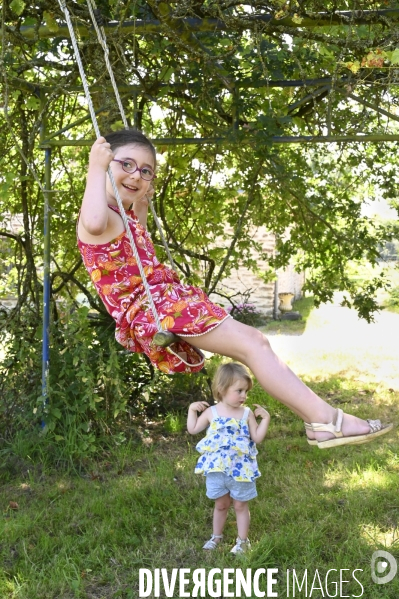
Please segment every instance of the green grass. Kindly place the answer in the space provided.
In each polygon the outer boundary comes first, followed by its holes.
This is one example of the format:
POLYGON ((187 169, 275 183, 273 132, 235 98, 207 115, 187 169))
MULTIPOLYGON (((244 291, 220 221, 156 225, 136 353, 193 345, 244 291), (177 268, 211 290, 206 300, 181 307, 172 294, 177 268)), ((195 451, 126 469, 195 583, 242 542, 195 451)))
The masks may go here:
MULTIPOLYGON (((248 402, 266 405, 273 417, 266 441, 258 446, 261 477, 258 482, 258 498, 251 502, 250 538, 254 550, 240 561, 229 553, 236 535, 234 513, 230 512, 225 529, 225 541, 215 552, 205 553, 201 548, 211 533, 213 503, 205 497, 204 479, 193 472, 198 455, 194 447, 202 435, 190 436, 184 430, 185 413, 171 413, 162 421, 146 421, 127 442, 73 467, 63 454, 58 460, 40 439, 29 441, 21 435, 0 454, 0 599, 138 599, 138 569, 173 568, 278 568, 278 597, 288 597, 285 585, 285 570, 294 568, 301 579, 306 568, 311 581, 317 569, 323 582, 327 571, 345 569, 343 579, 350 580, 336 596, 360 596, 361 589, 351 576, 353 569, 363 569, 355 574, 365 589, 362 597, 369 599, 396 599, 399 595, 399 575, 387 585, 376 585, 371 581, 370 566, 372 553, 377 549, 386 549, 399 560, 398 435, 396 428, 381 442, 322 451, 307 444, 301 422, 286 408, 269 397, 255 384, 248 402)), ((300 352, 288 350, 282 356, 318 394, 334 405, 364 418, 379 418, 397 423, 399 418, 399 393, 397 366, 380 371, 381 363, 388 366, 390 348, 371 343, 361 354, 361 345, 350 345, 350 335, 340 349, 307 347, 304 334, 300 352)), ((307 323, 311 333, 318 329, 322 338, 329 339, 328 325, 338 329, 336 320, 326 324, 330 311, 312 310, 311 302, 305 300, 308 312, 307 323)), ((316 589, 311 595, 296 589, 295 597, 321 599, 329 595, 316 589)), ((351 321, 344 320, 341 324, 346 331, 351 321)), ((337 573, 332 571, 329 578, 334 582, 337 573)), ((328 591, 332 597, 335 592, 332 585, 328 591)))
POLYGON ((258 328, 266 333, 283 333, 299 334, 303 333, 306 327, 307 321, 314 307, 314 302, 312 297, 307 297, 293 302, 293 310, 299 312, 303 318, 297 321, 279 320, 269 320, 265 326, 258 328))
MULTIPOLYGON (((205 496, 203 478, 193 473, 197 455, 194 444, 200 439, 184 432, 168 434, 164 423, 149 423, 146 444, 123 446, 95 461, 86 462, 81 471, 57 471, 46 464, 46 456, 36 465, 27 457, 5 456, 0 501, 3 511, 0 523, 0 553, 3 566, 0 572, 0 598, 6 599, 138 598, 138 568, 191 568, 278 567, 280 579, 279 588, 284 589, 285 570, 295 568, 298 573, 318 571, 324 575, 331 568, 364 569, 357 574, 368 599, 380 597, 396 598, 399 593, 399 578, 380 588, 370 580, 370 559, 375 548, 386 548, 399 559, 397 482, 399 471, 396 432, 392 433, 385 442, 324 452, 307 445, 301 423, 288 410, 270 398, 256 385, 251 394, 250 402, 266 403, 273 416, 269 437, 259 448, 259 462, 262 475, 258 483, 259 497, 251 503, 251 538, 254 551, 237 564, 229 552, 237 532, 232 512, 225 528, 225 543, 215 553, 207 554, 200 548, 211 532, 212 504, 205 496), (11 466, 17 474, 5 476, 11 466)), ((319 382, 309 381, 317 392, 334 404, 363 417, 370 417, 378 409, 383 417, 398 420, 399 393, 377 390, 364 384, 360 395, 356 383, 336 377, 319 382)), ((347 593, 359 594, 361 588, 354 582, 346 586, 347 593)), ((296 597, 307 596, 297 592, 296 597)))

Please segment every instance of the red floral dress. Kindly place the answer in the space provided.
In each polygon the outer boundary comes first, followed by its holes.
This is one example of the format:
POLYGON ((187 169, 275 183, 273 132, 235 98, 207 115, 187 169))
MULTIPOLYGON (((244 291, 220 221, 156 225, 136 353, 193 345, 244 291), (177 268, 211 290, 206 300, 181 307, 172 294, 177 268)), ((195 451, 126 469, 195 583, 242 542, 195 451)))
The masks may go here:
MULTIPOLYGON (((84 263, 94 285, 107 310, 116 322, 115 336, 118 342, 132 352, 145 353, 156 367, 166 373, 199 371, 203 366, 196 351, 189 344, 182 340, 170 349, 154 345, 152 340, 157 328, 134 256, 127 236, 125 232, 106 244, 87 244, 78 239, 78 246, 84 263), (178 356, 183 353, 186 364, 178 356)), ((139 222, 133 211, 126 211, 128 221, 163 329, 168 330, 178 335, 194 337, 207 333, 229 317, 225 310, 211 302, 201 289, 181 283, 175 271, 158 262, 149 232, 139 222)), ((119 207, 108 205, 113 210, 119 214, 119 207)))

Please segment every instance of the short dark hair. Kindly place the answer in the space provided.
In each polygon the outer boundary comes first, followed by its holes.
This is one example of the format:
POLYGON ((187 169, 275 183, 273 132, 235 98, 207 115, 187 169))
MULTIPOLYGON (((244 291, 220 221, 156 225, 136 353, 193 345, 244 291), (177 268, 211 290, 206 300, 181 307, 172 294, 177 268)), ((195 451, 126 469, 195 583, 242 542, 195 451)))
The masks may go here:
POLYGON ((154 161, 154 167, 156 164, 156 151, 154 146, 150 140, 139 130, 134 128, 127 129, 124 129, 109 133, 103 136, 111 146, 111 150, 114 151, 120 147, 133 144, 139 145, 145 147, 152 153, 154 161))

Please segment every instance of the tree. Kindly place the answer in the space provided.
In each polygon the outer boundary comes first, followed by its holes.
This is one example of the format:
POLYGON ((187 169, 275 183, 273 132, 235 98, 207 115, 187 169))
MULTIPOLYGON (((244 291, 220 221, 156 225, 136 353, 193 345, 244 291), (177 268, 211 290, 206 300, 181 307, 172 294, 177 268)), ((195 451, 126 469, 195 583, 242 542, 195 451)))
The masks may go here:
MULTIPOLYGON (((378 10, 373 2, 362 3, 360 15, 355 2, 251 2, 183 0, 178 2, 140 1, 133 3, 101 3, 102 18, 115 24, 106 28, 110 58, 130 125, 136 125, 157 140, 161 159, 155 204, 182 277, 215 292, 222 277, 240 262, 255 267, 251 254, 253 226, 265 225, 276 234, 278 254, 269 260, 271 271, 296 257, 298 269, 307 269, 307 286, 318 302, 328 300, 336 287, 347 292, 347 303, 369 320, 376 308, 375 291, 385 284, 382 274, 359 289, 346 275, 347 262, 366 258, 375 265, 380 245, 394 237, 394 229, 362 216, 362 192, 394 200, 397 187, 397 162, 395 142, 385 141, 377 145, 359 142, 359 135, 378 135, 387 140, 398 134, 397 41, 398 8, 378 10), (316 143, 341 137, 353 142, 316 143), (183 137, 196 143, 177 144, 183 137), (226 223, 233 228, 233 234, 226 235, 226 223), (295 137, 298 144, 283 143, 295 137)), ((40 0, 31 6, 21 0, 3 2, 1 66, 4 115, 0 117, 2 248, 3 255, 2 290, 20 298, 5 327, 17 338, 37 340, 41 324, 43 199, 44 166, 43 147, 52 148, 52 267, 51 280, 53 316, 57 321, 59 300, 74 302, 78 292, 86 294, 90 305, 107 318, 88 281, 76 249, 74 225, 84 187, 87 147, 79 146, 77 140, 94 138, 82 92, 82 86, 62 10, 54 3, 40 0), (23 232, 10 232, 5 223, 8 214, 22 214, 23 232)), ((88 6, 80 0, 69 3, 101 131, 122 126, 99 45, 90 29, 88 6)), ((155 243, 160 240, 151 223, 155 243)))

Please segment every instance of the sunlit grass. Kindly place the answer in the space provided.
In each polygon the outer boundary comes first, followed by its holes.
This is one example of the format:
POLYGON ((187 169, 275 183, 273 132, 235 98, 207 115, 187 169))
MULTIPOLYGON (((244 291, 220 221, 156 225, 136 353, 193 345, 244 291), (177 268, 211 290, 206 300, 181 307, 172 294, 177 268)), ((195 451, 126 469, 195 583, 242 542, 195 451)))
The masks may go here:
POLYGON ((399 534, 398 530, 396 526, 391 528, 387 530, 383 530, 379 527, 371 525, 365 525, 360 532, 361 537, 372 547, 378 544, 382 546, 387 550, 393 552, 397 552, 399 544, 399 534))
POLYGON ((372 489, 383 491, 387 489, 394 483, 392 475, 388 472, 370 467, 368 469, 359 471, 345 472, 344 482, 342 484, 343 477, 343 473, 335 469, 325 475, 325 485, 331 488, 338 483, 347 490, 372 489))
POLYGON ((359 320, 355 311, 339 307, 339 296, 335 302, 312 311, 307 320, 306 331, 301 335, 270 335, 271 344, 276 353, 300 375, 315 378, 319 380, 333 376, 350 379, 356 383, 371 383, 379 386, 399 389, 399 343, 399 316, 383 312, 377 316, 374 324, 359 320))
POLYGON ((269 320, 266 325, 257 328, 267 334, 282 334, 286 333, 295 334, 301 334, 306 330, 308 319, 314 308, 314 302, 312 297, 307 297, 298 300, 293 303, 293 311, 299 312, 302 316, 301 320, 294 321, 282 320, 269 320))

